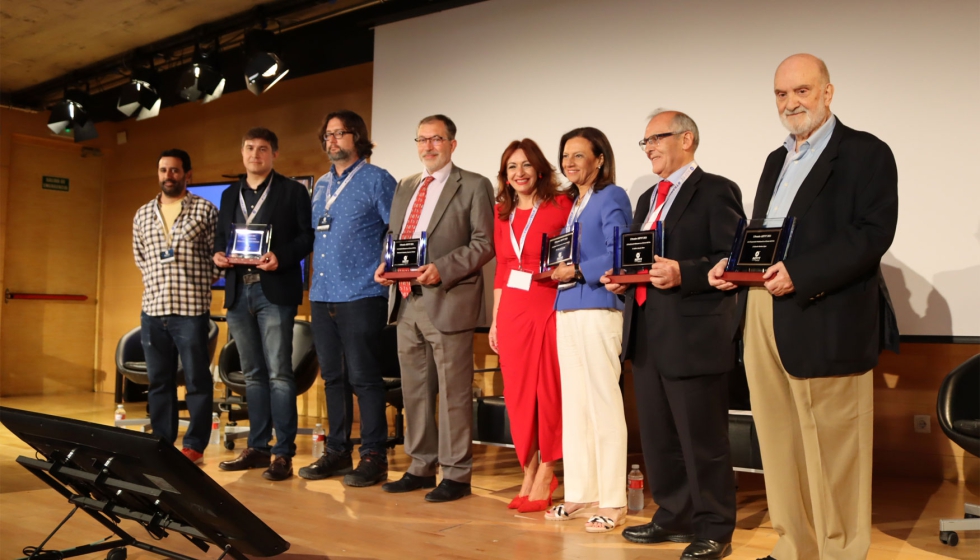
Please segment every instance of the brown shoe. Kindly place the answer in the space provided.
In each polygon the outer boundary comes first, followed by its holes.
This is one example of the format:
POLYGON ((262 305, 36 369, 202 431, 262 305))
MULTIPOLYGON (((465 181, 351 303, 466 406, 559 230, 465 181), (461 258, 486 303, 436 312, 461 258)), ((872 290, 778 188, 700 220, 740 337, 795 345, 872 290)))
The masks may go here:
POLYGON ((293 474, 291 457, 279 456, 275 456, 268 468, 262 474, 263 478, 273 481, 280 481, 288 479, 293 474))
POLYGON ((270 454, 254 448, 245 448, 237 458, 229 461, 224 461, 219 463, 219 469, 226 471, 238 471, 256 468, 264 468, 270 465, 271 458, 270 454))

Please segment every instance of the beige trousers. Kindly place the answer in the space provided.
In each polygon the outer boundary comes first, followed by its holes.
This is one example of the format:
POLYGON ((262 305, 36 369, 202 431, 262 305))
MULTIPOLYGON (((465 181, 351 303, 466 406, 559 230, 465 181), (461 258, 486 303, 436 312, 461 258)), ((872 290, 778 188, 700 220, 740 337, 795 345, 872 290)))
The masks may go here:
POLYGON ((870 372, 847 376, 806 379, 793 377, 783 368, 774 338, 772 298, 764 288, 751 288, 748 295, 744 337, 744 359, 751 396, 752 410, 759 438, 770 518, 779 539, 771 555, 778 560, 845 560, 866 558, 870 546, 872 441, 873 431, 873 378, 870 372))
POLYGON ((575 503, 599 502, 600 508, 626 507, 627 433, 622 395, 619 384, 621 365, 619 360, 622 344, 622 312, 610 309, 559 311, 556 315, 557 341, 562 391, 563 455, 565 501, 575 503))

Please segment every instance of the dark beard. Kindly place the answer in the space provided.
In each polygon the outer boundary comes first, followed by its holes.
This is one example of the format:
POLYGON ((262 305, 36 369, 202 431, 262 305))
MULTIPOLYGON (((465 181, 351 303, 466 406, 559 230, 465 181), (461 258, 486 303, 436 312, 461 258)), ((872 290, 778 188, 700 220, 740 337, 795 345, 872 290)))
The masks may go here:
POLYGON ((184 184, 181 182, 173 182, 173 184, 168 187, 165 181, 160 183, 161 189, 163 193, 167 196, 171 198, 176 198, 182 195, 184 191, 184 184))

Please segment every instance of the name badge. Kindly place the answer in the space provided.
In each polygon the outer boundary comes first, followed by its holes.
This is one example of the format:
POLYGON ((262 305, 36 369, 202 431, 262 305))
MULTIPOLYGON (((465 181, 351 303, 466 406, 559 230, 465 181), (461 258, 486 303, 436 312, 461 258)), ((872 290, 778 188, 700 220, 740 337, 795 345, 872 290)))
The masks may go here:
POLYGON ((508 280, 507 287, 518 289, 525 291, 529 291, 533 275, 531 273, 518 270, 511 270, 508 280))
POLYGON ((175 261, 175 253, 173 248, 170 248, 165 251, 160 252, 160 263, 169 263, 175 261))
POLYGON ((333 218, 328 215, 324 215, 320 217, 316 230, 320 231, 330 231, 333 218))

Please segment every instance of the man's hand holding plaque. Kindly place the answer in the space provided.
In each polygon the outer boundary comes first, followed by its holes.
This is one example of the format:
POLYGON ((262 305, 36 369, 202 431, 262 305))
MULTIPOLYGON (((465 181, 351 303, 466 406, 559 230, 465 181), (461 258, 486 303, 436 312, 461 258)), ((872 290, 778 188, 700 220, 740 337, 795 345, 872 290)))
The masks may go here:
POLYGON ((229 245, 226 252, 226 262, 232 265, 247 265, 256 266, 270 261, 262 259, 268 254, 271 240, 272 225, 263 224, 248 224, 236 223, 231 225, 231 229, 229 237, 229 245))
POLYGON ((608 275, 608 283, 621 285, 626 284, 634 284, 651 282, 651 276, 648 271, 654 266, 657 257, 661 257, 664 252, 664 242, 663 225, 662 221, 657 221, 653 230, 627 231, 621 233, 618 227, 614 229, 614 263, 612 273, 608 275))
POLYGON ((403 239, 395 239, 390 233, 385 239, 385 254, 384 271, 379 274, 380 278, 391 281, 408 281, 418 279, 428 268, 426 264, 427 235, 423 230, 419 238, 403 239))
MULTIPOLYGON (((730 289, 729 284, 737 286, 767 286, 772 279, 773 274, 767 274, 768 270, 786 257, 796 222, 794 217, 748 220, 742 219, 739 223, 733 243, 731 255, 725 264, 724 271, 719 275, 714 274, 721 264, 716 265, 709 275, 709 283, 721 289, 730 289)), ((788 275, 785 280, 780 276, 776 281, 780 292, 786 292, 788 275)))

